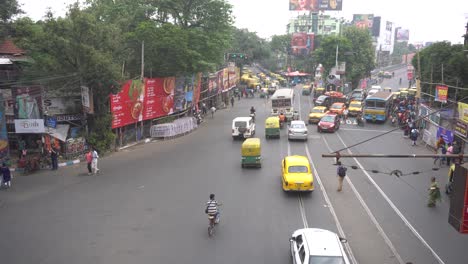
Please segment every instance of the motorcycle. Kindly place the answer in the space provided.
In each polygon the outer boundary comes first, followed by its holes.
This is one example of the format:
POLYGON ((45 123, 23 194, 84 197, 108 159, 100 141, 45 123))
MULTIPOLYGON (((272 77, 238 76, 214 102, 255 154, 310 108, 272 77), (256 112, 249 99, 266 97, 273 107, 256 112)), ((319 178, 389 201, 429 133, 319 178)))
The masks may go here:
POLYGON ((252 119, 254 123, 255 121, 255 112, 253 113, 251 113, 250 116, 252 119))
POLYGON ((364 118, 359 116, 356 118, 356 119, 358 126, 364 126, 364 118))
POLYGON ((203 118, 201 114, 201 111, 196 111, 198 112, 195 112, 194 116, 196 120, 198 125, 199 125, 203 122, 203 118))

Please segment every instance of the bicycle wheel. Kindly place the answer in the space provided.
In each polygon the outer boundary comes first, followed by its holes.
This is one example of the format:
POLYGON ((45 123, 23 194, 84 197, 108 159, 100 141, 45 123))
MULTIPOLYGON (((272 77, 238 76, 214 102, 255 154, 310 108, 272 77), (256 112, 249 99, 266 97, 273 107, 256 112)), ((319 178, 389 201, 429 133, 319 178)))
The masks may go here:
POLYGON ((208 228, 208 233, 209 237, 212 237, 214 233, 214 226, 210 225, 208 228))

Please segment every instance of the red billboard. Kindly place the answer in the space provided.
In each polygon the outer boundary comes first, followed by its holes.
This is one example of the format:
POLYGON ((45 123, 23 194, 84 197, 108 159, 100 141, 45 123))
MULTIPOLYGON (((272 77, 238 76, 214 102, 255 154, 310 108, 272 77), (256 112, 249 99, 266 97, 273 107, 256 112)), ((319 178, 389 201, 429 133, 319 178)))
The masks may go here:
POLYGON ((314 48, 314 34, 312 33, 294 33, 292 34, 291 45, 291 50, 294 55, 306 55, 310 53, 314 48))
POLYGON ((173 101, 175 81, 175 77, 169 77, 167 78, 161 78, 145 79, 143 82, 139 80, 129 80, 124 83, 121 90, 118 94, 110 96, 110 104, 113 117, 112 124, 112 128, 116 128, 132 124, 139 121, 156 118, 170 114, 173 112, 173 101))

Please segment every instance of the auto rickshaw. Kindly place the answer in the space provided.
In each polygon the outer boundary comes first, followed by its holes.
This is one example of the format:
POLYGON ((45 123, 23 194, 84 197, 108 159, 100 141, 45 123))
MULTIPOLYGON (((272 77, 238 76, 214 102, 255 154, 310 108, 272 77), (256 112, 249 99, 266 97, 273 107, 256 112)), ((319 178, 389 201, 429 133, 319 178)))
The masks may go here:
POLYGON ((309 85, 304 85, 302 89, 302 95, 310 95, 311 93, 311 86, 309 85))
POLYGON ((403 90, 401 91, 400 92, 399 98, 400 97, 402 99, 407 99, 409 94, 409 91, 407 90, 403 90))
POLYGON ((409 89, 408 90, 408 96, 411 98, 415 98, 417 93, 417 88, 411 88, 409 89))
POLYGON ((392 88, 388 87, 386 87, 382 90, 390 93, 392 92, 392 88))
POLYGON ((272 138, 273 137, 280 138, 280 124, 279 117, 273 116, 269 117, 268 117, 265 122, 265 135, 266 139, 272 138))
POLYGON ((259 138, 247 138, 243 143, 241 149, 241 164, 242 168, 249 167, 247 166, 252 166, 260 168, 261 166, 261 143, 259 138))

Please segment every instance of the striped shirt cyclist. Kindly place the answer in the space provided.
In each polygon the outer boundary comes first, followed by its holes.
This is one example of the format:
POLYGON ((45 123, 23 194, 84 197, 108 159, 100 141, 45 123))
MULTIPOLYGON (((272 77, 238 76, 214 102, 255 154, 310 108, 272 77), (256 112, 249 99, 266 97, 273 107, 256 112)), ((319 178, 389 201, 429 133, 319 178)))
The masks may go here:
POLYGON ((213 216, 217 214, 218 212, 218 202, 215 200, 210 200, 206 203, 207 205, 207 214, 211 216, 213 216))

